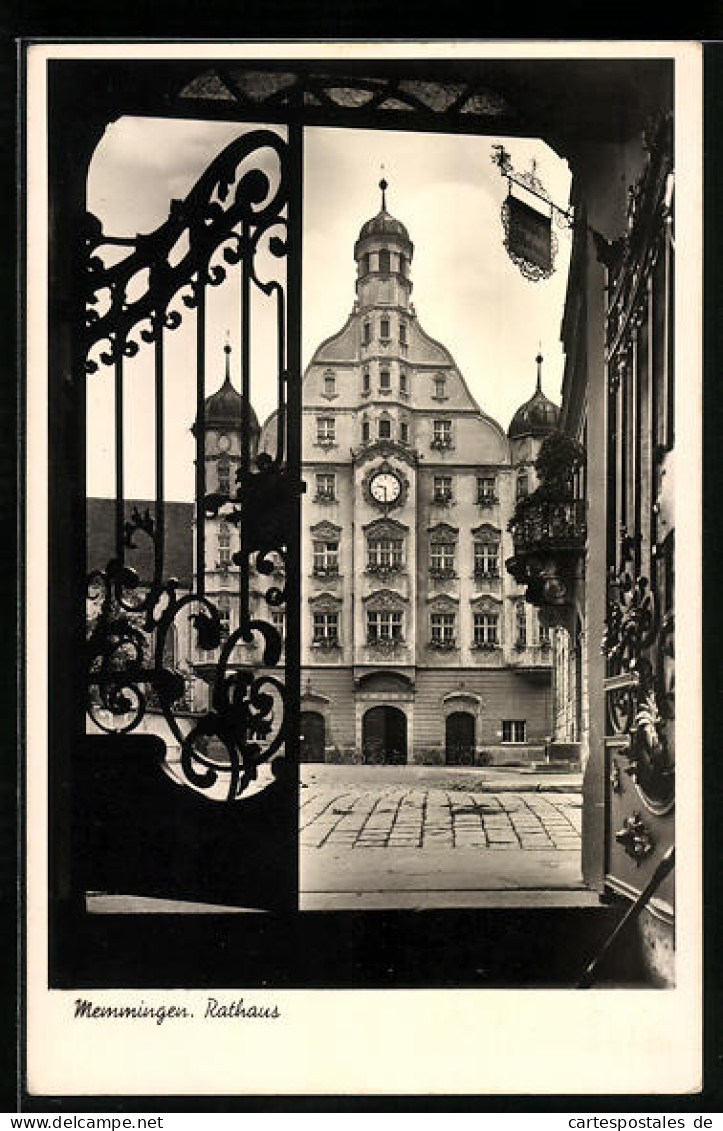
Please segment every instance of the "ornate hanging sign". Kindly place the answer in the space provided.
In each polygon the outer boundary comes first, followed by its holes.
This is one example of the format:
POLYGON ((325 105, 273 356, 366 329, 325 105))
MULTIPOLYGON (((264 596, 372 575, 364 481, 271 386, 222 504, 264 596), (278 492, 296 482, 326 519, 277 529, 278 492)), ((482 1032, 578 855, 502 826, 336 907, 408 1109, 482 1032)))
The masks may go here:
POLYGON ((534 159, 530 171, 519 173, 513 169, 510 156, 502 145, 495 144, 492 159, 508 182, 508 195, 502 206, 501 215, 505 236, 504 245, 510 257, 525 278, 534 281, 549 278, 555 270, 554 263, 558 248, 558 240, 553 228, 553 219, 559 227, 573 227, 572 213, 564 210, 555 205, 536 173, 536 164, 534 159), (527 202, 523 197, 513 191, 513 185, 541 203, 539 207, 527 202))
POLYGON ((554 271, 553 261, 554 253, 551 217, 530 206, 510 192, 502 208, 502 218, 505 231, 505 246, 510 257, 526 278, 548 278, 554 271))

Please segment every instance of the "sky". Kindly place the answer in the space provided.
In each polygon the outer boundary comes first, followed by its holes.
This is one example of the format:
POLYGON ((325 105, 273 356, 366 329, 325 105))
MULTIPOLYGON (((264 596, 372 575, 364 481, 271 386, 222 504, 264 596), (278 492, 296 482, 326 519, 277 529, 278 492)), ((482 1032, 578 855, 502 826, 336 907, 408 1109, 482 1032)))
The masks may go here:
MULTIPOLYGON (((516 170, 529 171, 532 161, 551 198, 562 208, 568 205, 570 181, 567 165, 539 140, 321 128, 305 130, 304 184, 302 349, 305 368, 319 344, 343 326, 353 306, 355 270, 353 247, 361 225, 380 210, 379 177, 387 178, 387 210, 406 225, 414 244, 412 300, 423 330, 448 347, 479 406, 506 428, 516 408, 534 392, 537 349, 543 350, 543 391, 559 404, 564 359, 559 338, 571 242, 570 232, 556 228, 559 245, 555 272, 549 280, 533 283, 522 276, 505 252, 500 211, 508 186, 491 160, 493 143, 503 141, 516 170)), ((166 220, 170 200, 184 197, 216 154, 245 129, 233 123, 124 118, 109 126, 94 155, 88 179, 88 206, 110 236, 130 236, 151 231, 166 220)), ((190 431, 195 403, 195 336, 192 317, 186 312, 182 328, 167 335, 167 423, 166 492, 168 499, 192 499, 194 444, 190 431)), ((126 497, 153 497, 152 346, 126 364, 126 497)), ((112 371, 103 366, 88 382, 88 494, 113 496, 112 371)), ((238 299, 233 278, 209 291, 206 388, 210 394, 222 383, 226 334, 238 357, 238 299)), ((259 295, 254 306, 252 357, 252 404, 262 422, 275 407, 275 361, 267 346, 274 336, 271 304, 259 295)))

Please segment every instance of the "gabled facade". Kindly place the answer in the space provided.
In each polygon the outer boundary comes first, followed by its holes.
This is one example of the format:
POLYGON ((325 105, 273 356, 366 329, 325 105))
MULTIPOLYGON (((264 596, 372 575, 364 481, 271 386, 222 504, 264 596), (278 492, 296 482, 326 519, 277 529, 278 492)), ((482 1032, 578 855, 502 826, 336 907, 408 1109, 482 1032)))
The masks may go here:
MULTIPOLYGON (((306 488, 302 510, 302 728, 314 736, 303 749, 312 760, 397 760, 413 762, 511 762, 541 759, 551 734, 549 637, 502 564, 512 550, 507 525, 517 494, 534 486, 534 457, 544 434, 556 425, 557 409, 538 392, 549 409, 541 427, 527 428, 518 411, 510 436, 478 407, 450 351, 425 333, 411 299, 413 245, 405 226, 388 213, 383 182, 381 210, 362 227, 353 250, 356 266, 355 300, 346 324, 317 348, 303 378, 302 470, 306 488)), ((277 420, 272 416, 263 427, 259 449, 273 451, 277 420)))

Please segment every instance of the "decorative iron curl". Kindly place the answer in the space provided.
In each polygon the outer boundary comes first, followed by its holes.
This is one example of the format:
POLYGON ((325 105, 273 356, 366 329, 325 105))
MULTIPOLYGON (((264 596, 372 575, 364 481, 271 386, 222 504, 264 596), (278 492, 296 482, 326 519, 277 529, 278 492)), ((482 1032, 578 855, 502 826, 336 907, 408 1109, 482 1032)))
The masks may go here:
MULTIPOLYGON (((254 130, 231 143, 212 162, 183 201, 173 201, 167 221, 152 233, 129 240, 104 237, 99 221, 89 214, 86 219, 86 298, 85 355, 102 340, 110 343, 100 360, 107 364, 125 348, 133 331, 140 323, 151 322, 151 330, 141 331, 142 340, 153 340, 161 329, 175 329, 182 317, 174 310, 169 324, 166 313, 174 296, 193 280, 217 286, 225 276, 224 268, 210 265, 214 252, 228 240, 239 240, 235 228, 243 222, 258 240, 263 231, 277 222, 288 201, 287 147, 285 140, 271 130, 254 130), (268 149, 276 155, 277 167, 273 185, 271 176, 259 168, 242 169, 244 161, 268 149), (101 248, 121 245, 131 250, 122 260, 107 266, 98 252, 101 248), (169 254, 186 235, 189 248, 174 265, 168 262, 169 254), (147 271, 148 284, 140 297, 129 300, 131 286, 147 271), (108 308, 102 314, 94 308, 103 289, 109 294, 108 308)), ((97 372, 97 362, 86 361, 86 372, 97 372)), ((281 253, 283 242, 278 238, 271 253, 281 253)))

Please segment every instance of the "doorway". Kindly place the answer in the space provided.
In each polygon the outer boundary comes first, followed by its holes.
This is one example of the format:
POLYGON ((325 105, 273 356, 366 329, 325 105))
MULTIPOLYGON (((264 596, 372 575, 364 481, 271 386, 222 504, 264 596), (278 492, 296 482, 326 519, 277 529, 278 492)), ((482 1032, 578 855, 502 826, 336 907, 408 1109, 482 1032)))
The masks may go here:
POLYGON ((407 721, 404 712, 399 708, 388 706, 376 706, 365 712, 362 723, 362 746, 365 763, 382 764, 405 764, 407 760, 407 721))
POLYGON ((445 741, 446 765, 473 765, 475 748, 475 718, 471 713, 463 711, 450 713, 446 720, 445 741))
POLYGON ((302 762, 321 763, 325 761, 325 719, 319 712, 311 711, 301 712, 300 723, 300 758, 302 762))

